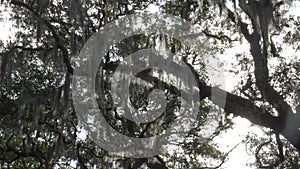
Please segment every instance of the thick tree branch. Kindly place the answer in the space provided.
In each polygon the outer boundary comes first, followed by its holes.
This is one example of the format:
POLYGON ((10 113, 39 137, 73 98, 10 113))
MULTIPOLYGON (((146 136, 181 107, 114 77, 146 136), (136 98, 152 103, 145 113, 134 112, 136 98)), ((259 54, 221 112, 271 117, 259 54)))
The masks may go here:
MULTIPOLYGON (((277 133, 281 133, 293 146, 300 150, 300 134, 299 127, 300 129, 299 119, 295 115, 291 113, 287 113, 285 118, 273 116, 268 112, 265 108, 256 106, 252 101, 222 90, 222 89, 215 88, 215 90, 220 90, 220 92, 226 92, 226 101, 224 109, 226 113, 230 113, 236 116, 239 116, 247 119, 254 124, 258 125, 272 129, 277 133)), ((276 97, 281 97, 270 85, 268 89, 267 87, 268 95, 269 99, 271 99, 273 104, 277 104, 276 102, 278 98, 276 97)), ((211 99, 207 94, 211 94, 211 87, 207 86, 199 80, 197 81, 200 91, 205 93, 207 97, 211 99)), ((193 73, 196 79, 201 79, 197 73, 194 69, 190 64, 186 62, 188 66, 193 73)), ((287 108, 280 108, 285 111, 289 111, 289 106, 286 102, 283 101, 283 106, 288 106, 287 108)), ((214 104, 219 105, 215 101, 214 104)))
MULTIPOLYGON (((246 99, 231 93, 225 91, 219 88, 215 87, 214 86, 214 90, 218 90, 221 91, 217 93, 226 93, 226 101, 224 109, 226 113, 230 114, 231 113, 236 116, 239 116, 247 119, 253 123, 262 126, 270 128, 275 129, 277 130, 278 124, 278 118, 273 116, 268 113, 265 112, 267 112, 264 108, 256 106, 252 101, 246 99)), ((208 97, 210 99, 212 87, 208 86, 204 83, 201 81, 196 79, 200 79, 199 75, 193 67, 193 66, 186 62, 185 62, 188 66, 192 72, 195 77, 197 83, 200 90, 200 97, 202 92, 206 94, 200 98, 205 99, 203 98, 208 97)), ((214 102, 214 104, 221 106, 218 102, 214 102)))
MULTIPOLYGON (((265 41, 267 40, 265 34, 262 40, 260 31, 264 31, 265 30, 256 29, 255 26, 258 22, 255 18, 251 18, 252 25, 254 25, 254 29, 252 34, 250 34, 247 27, 248 25, 242 22, 235 13, 225 7, 227 11, 227 14, 231 21, 237 24, 241 31, 244 36, 250 45, 250 52, 252 56, 254 61, 254 65, 255 83, 261 93, 263 98, 275 108, 278 113, 278 117, 271 117, 277 119, 270 123, 276 122, 269 127, 273 129, 277 132, 281 133, 292 145, 298 149, 300 149, 300 133, 299 129, 300 125, 296 121, 293 112, 291 108, 280 94, 270 85, 269 80, 269 74, 267 56, 266 48, 267 48, 265 41), (264 41, 264 45, 263 49, 261 48, 260 41, 264 41)), ((250 17, 254 15, 248 9, 256 9, 252 6, 251 8, 249 5, 254 5, 254 2, 250 4, 246 4, 245 1, 241 0, 240 2, 240 6, 250 17)), ((235 97, 229 94, 226 98, 234 97, 228 100, 230 102, 235 97)), ((268 121, 264 114, 261 121, 268 121)), ((257 118, 255 121, 251 121, 256 124, 257 120, 260 121, 257 118)), ((240 102, 235 104, 241 105, 240 104, 242 99, 238 101, 240 102)), ((255 113, 259 117, 261 113, 255 113)), ((226 112, 226 105, 225 110, 226 112)))
MULTIPOLYGON (((231 114, 245 118, 255 124, 273 129, 277 131, 280 126, 278 117, 273 116, 269 113, 262 107, 257 106, 251 101, 236 95, 225 91, 217 87, 212 87, 208 86, 202 81, 201 81, 199 76, 195 69, 189 63, 185 62, 192 72, 196 80, 197 85, 200 90, 199 93, 201 100, 208 98, 212 100, 214 104, 219 105, 217 106, 223 107, 222 103, 215 101, 211 98, 212 92, 211 94, 212 89, 220 92, 215 93, 226 93, 226 101, 224 109, 226 113, 231 114)), ((147 74, 147 72, 141 72, 138 77, 147 82, 157 84, 170 90, 173 94, 179 95, 185 91, 180 91, 175 87, 165 82, 160 79, 147 74)), ((221 96, 214 96, 217 97, 223 97, 221 96)))
MULTIPOLYGON (((254 29, 253 33, 249 35, 249 32, 247 28, 248 25, 244 23, 238 18, 237 19, 233 12, 228 9, 227 8, 228 13, 228 17, 235 23, 238 22, 237 24, 240 28, 242 33, 246 39, 249 43, 251 48, 250 49, 251 54, 254 60, 255 70, 254 72, 256 80, 256 85, 265 99, 278 111, 279 115, 283 117, 284 118, 288 112, 292 112, 292 110, 290 106, 285 102, 283 98, 269 83, 269 72, 268 68, 267 57, 262 51, 260 44, 261 37, 260 34, 257 29, 254 29)), ((248 11, 249 7, 245 3, 240 3, 240 6, 244 8, 241 9, 247 10, 244 12, 249 13, 248 11)), ((252 20, 252 24, 255 25, 257 24, 256 21, 252 20)), ((249 16, 253 16, 250 13, 249 16)))
MULTIPOLYGON (((197 85, 200 90, 199 93, 201 101, 206 98, 210 99, 214 104, 224 108, 224 112, 228 114, 232 114, 235 116, 239 116, 243 118, 247 119, 254 124, 272 129, 276 132, 281 134, 291 142, 296 148, 300 149, 300 144, 298 144, 297 138, 300 138, 300 132, 296 133, 296 131, 289 129, 282 131, 285 125, 281 118, 271 115, 271 113, 262 106, 260 107, 256 105, 253 101, 246 99, 242 97, 225 91, 217 87, 211 87, 201 80, 197 72, 192 65, 188 63, 184 60, 185 62, 192 72, 195 78, 197 85), (221 103, 212 98, 211 97, 212 93, 212 89, 218 93, 226 93, 226 99, 225 106, 221 103), (292 134, 288 132, 286 131, 292 131, 292 134)), ((158 78, 149 75, 149 69, 139 73, 137 77, 145 81, 150 83, 155 84, 168 89, 173 93, 179 96, 186 91, 179 90, 174 86, 167 83, 158 78)), ((215 95, 215 97, 224 97, 222 96, 215 95)), ((297 122, 294 119, 293 124, 297 122)), ((295 127, 293 129, 297 130, 295 127)), ((294 118, 290 117, 292 119, 294 118)))

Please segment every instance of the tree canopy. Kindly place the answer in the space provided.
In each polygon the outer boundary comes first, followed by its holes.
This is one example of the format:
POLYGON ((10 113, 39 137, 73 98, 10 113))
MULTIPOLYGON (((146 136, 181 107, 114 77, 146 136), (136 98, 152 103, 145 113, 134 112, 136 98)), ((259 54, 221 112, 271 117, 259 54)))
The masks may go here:
MULTIPOLYGON (((293 0, 167 0, 160 1, 146 0, 141 1, 123 0, 38 0, 2 0, 3 13, 7 12, 16 32, 14 38, 8 41, 0 41, 0 168, 122 168, 127 169, 150 168, 222 168, 232 150, 225 151, 215 143, 214 139, 234 127, 234 120, 238 117, 246 119, 259 129, 259 133, 251 132, 243 139, 242 143, 256 159, 255 163, 248 164, 259 168, 299 168, 300 132, 300 87, 299 82, 300 62, 299 58, 300 40, 300 18, 295 13, 289 10, 300 2, 293 0), (164 49, 171 53, 180 55, 184 64, 188 67, 195 80, 200 104, 197 108, 195 123, 189 130, 184 140, 177 140, 168 147, 164 147, 161 153, 152 157, 132 158, 113 155, 95 142, 85 129, 75 105, 74 87, 72 83, 75 78, 76 67, 81 64, 77 57, 90 38, 109 24, 128 15, 147 10, 152 7, 162 13, 183 19, 198 27, 197 32, 206 39, 200 51, 192 45, 185 45, 178 39, 162 34, 137 34, 121 40, 108 49, 96 73, 95 90, 97 97, 97 106, 106 120, 118 133, 135 138, 145 138, 163 134, 177 119, 177 112, 182 106, 180 97, 190 94, 183 89, 179 89, 155 75, 160 70, 146 69, 134 75, 139 79, 151 83, 151 87, 139 82, 128 84, 130 98, 111 95, 111 87, 116 84, 110 80, 122 62, 138 51, 148 49, 164 49), (150 92, 161 90, 166 100, 165 107, 162 114, 149 123, 136 123, 132 120, 125 118, 124 113, 128 110, 120 109, 115 105, 122 105, 124 100, 129 100, 134 108, 143 111, 153 104, 150 92), (210 66, 205 58, 214 58, 220 55, 224 68, 223 73, 232 74, 238 83, 231 92, 211 82, 209 72, 210 66), (208 116, 212 111, 221 113, 213 133, 204 141, 202 137, 204 124, 208 122, 208 116), (214 90, 227 94, 224 105, 215 98, 222 95, 214 95, 214 90)), ((181 78, 182 83, 190 83, 189 79, 181 78)), ((193 38, 198 39, 198 34, 192 34, 193 38)), ((79 101, 89 103, 90 99, 79 101)))

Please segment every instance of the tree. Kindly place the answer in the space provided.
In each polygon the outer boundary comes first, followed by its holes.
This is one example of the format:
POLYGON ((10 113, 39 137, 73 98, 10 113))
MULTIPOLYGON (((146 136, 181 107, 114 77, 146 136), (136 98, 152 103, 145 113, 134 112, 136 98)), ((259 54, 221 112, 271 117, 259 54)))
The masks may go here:
POLYGON ((73 163, 80 168, 204 168, 208 166, 221 167, 230 152, 222 152, 213 142, 213 138, 231 127, 233 118, 239 116, 262 128, 266 136, 262 139, 252 133, 245 139, 248 146, 254 151, 258 167, 273 168, 299 168, 299 156, 295 151, 300 150, 300 134, 298 120, 299 88, 299 57, 286 53, 285 48, 299 50, 299 20, 292 16, 284 7, 298 2, 270 0, 250 1, 243 0, 213 1, 204 0, 194 1, 190 0, 184 1, 180 0, 159 2, 153 1, 95 1, 89 0, 85 1, 73 0, 69 1, 33 0, 10 0, 1 3, 12 10, 11 16, 18 31, 14 40, 4 44, 1 50, 0 137, 0 168, 73 168, 69 165, 73 163), (126 39, 110 48, 96 76, 102 82, 96 90, 98 95, 98 104, 106 119, 115 130, 132 137, 148 137, 160 133, 169 126, 176 117, 175 112, 179 107, 179 92, 163 81, 152 76, 149 69, 141 72, 136 76, 155 83, 154 87, 148 88, 137 83, 130 86, 131 98, 134 107, 143 109, 152 101, 146 98, 153 89, 167 89, 166 94, 168 108, 160 119, 148 124, 137 124, 119 115, 121 111, 114 108, 109 93, 110 83, 107 79, 112 75, 122 60, 134 52, 146 48, 154 48, 163 43, 167 49, 174 53, 181 51, 184 55, 183 59, 195 77, 200 92, 201 104, 195 126, 190 131, 186 139, 175 144, 184 153, 173 153, 166 152, 150 158, 121 158, 112 156, 106 151, 102 149, 88 137, 80 140, 81 126, 74 108, 71 84, 77 55, 89 38, 99 29, 114 20, 147 8, 150 4, 159 6, 162 12, 178 16, 198 25, 205 36, 210 39, 208 46, 213 46, 199 54, 187 46, 183 46, 177 39, 163 35, 136 35, 126 39), (244 73, 235 91, 226 93, 226 103, 222 110, 215 107, 216 111, 222 111, 224 117, 214 133, 206 142, 201 141, 199 134, 204 123, 210 106, 218 106, 219 103, 211 99, 211 89, 219 87, 207 85, 206 63, 202 61, 200 55, 212 49, 220 54, 239 43, 249 44, 249 52, 235 54, 238 73, 244 73), (207 163, 199 161, 199 157, 207 159, 207 163), (270 159, 265 154, 274 155, 270 159))

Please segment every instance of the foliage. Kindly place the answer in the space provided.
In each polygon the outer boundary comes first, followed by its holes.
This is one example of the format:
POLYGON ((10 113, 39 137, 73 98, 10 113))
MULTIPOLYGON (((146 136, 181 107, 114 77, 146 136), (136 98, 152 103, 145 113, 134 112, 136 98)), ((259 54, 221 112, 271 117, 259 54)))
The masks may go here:
MULTIPOLYGON (((299 47, 299 19, 289 14, 285 7, 299 2, 293 1, 262 0, 258 1, 234 0, 197 0, 156 1, 150 0, 137 1, 127 0, 96 1, 64 0, 11 0, 0 2, 12 11, 10 17, 17 32, 14 39, 8 42, 0 42, 1 83, 0 94, 0 168, 138 168, 220 168, 225 163, 230 152, 224 152, 214 142, 214 138, 232 127, 234 117, 239 116, 247 119, 264 131, 262 137, 251 132, 245 139, 246 145, 258 161, 253 166, 272 168, 299 168, 299 159, 300 139, 297 107, 300 98, 299 73, 300 65, 298 53, 299 47), (195 126, 191 129, 186 139, 175 143, 170 147, 166 147, 161 155, 148 158, 123 158, 111 155, 100 147, 87 135, 83 137, 85 131, 78 119, 72 100, 72 77, 74 64, 78 64, 76 56, 89 38, 106 24, 125 15, 145 10, 149 5, 156 5, 163 12, 183 18, 196 25, 209 40, 203 50, 198 53, 190 46, 184 46, 176 39, 162 35, 136 35, 126 39, 111 47, 97 73, 97 85, 98 105, 109 124, 119 132, 132 137, 147 137, 160 134, 171 125, 176 117, 176 110, 180 109, 180 95, 168 86, 163 87, 168 107, 160 118, 148 124, 137 124, 123 117, 121 111, 114 108, 109 91, 111 83, 108 79, 114 72, 119 63, 129 55, 141 49, 156 48, 163 43, 170 52, 182 54, 185 61, 198 80, 198 86, 203 97, 195 126), (249 51, 241 54, 236 50, 234 64, 237 69, 237 74, 243 74, 234 92, 227 92, 227 99, 224 109, 220 109, 210 96, 209 78, 206 65, 201 56, 208 56, 212 53, 222 55, 229 49, 248 44, 249 51), (204 142, 200 136, 210 107, 224 114, 212 136, 204 142)), ((155 87, 161 89, 159 85, 149 89, 139 84, 131 84, 130 89, 133 107, 144 109, 152 101, 146 98, 155 87)), ((145 71, 136 76, 147 78, 149 74, 145 71)))

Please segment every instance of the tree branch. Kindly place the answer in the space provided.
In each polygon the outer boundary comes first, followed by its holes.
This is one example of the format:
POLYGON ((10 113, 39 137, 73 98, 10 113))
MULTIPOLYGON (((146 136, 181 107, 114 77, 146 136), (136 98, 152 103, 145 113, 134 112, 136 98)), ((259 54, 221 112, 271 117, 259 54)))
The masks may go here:
POLYGON ((214 38, 220 40, 225 39, 231 43, 231 42, 235 41, 237 41, 232 39, 226 35, 217 35, 211 34, 206 31, 202 31, 206 36, 214 38))
POLYGON ((241 19, 237 16, 236 15, 234 12, 229 9, 225 7, 224 8, 226 9, 227 15, 233 23, 235 23, 239 28, 240 26, 240 29, 242 33, 247 40, 250 39, 251 35, 249 32, 248 28, 248 24, 245 23, 241 21, 241 19))
MULTIPOLYGON (((300 149, 300 131, 297 129, 299 128, 297 124, 293 118, 294 117, 293 112, 291 108, 284 99, 282 95, 281 95, 270 85, 269 80, 269 72, 268 68, 267 55, 265 51, 266 46, 264 42, 264 50, 263 52, 259 41, 266 41, 265 37, 261 38, 260 30, 256 29, 257 22, 255 18, 251 18, 252 25, 254 26, 253 34, 250 34, 247 28, 247 24, 242 22, 241 19, 236 16, 235 13, 225 7, 223 7, 227 10, 227 14, 230 20, 238 25, 242 33, 250 45, 250 52, 252 56, 254 61, 254 65, 255 69, 254 68, 255 79, 256 79, 255 83, 259 90, 262 95, 263 99, 264 99, 274 107, 278 113, 278 118, 272 122, 276 122, 276 126, 271 127, 277 132, 281 133, 284 137, 288 139, 290 143, 298 149, 300 149)), ((248 13, 249 17, 253 16, 247 10, 254 7, 248 5, 254 5, 254 3, 248 4, 243 4, 243 1, 241 0, 241 8, 245 10, 244 12, 248 13), (247 5, 247 9, 245 6, 242 5, 247 5)), ((261 113, 257 113, 256 115, 260 116, 261 113)), ((267 118, 261 120, 264 121, 269 118, 267 118)), ((228 95, 227 98, 232 96, 228 95)), ((265 118, 264 116, 260 118, 265 118)), ((275 116, 271 118, 276 118, 275 116)))
POLYGON ((36 17, 44 23, 51 32, 55 40, 58 45, 58 46, 62 51, 63 55, 63 59, 69 73, 72 74, 73 74, 74 71, 72 67, 69 59, 69 55, 68 50, 65 46, 62 40, 59 35, 56 31, 54 26, 47 20, 41 17, 32 7, 27 4, 23 2, 21 2, 17 0, 12 0, 11 3, 12 4, 16 6, 22 7, 28 10, 29 11, 36 17))
POLYGON ((267 145, 271 143, 272 141, 270 140, 261 144, 257 147, 255 155, 256 159, 259 164, 260 167, 258 168, 265 168, 270 169, 271 167, 271 169, 279 166, 284 160, 283 148, 283 144, 279 137, 279 134, 277 133, 275 133, 277 145, 278 145, 279 154, 278 155, 278 159, 276 159, 276 161, 272 163, 267 165, 263 165, 259 156, 259 153, 262 148, 267 145))

